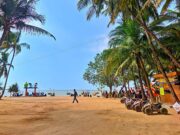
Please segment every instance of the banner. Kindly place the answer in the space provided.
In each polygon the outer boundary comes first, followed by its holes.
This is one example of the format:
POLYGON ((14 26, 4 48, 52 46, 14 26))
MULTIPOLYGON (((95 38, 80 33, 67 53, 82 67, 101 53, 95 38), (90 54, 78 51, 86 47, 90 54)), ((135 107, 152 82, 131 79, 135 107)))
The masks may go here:
POLYGON ((165 95, 164 90, 164 88, 162 86, 160 89, 160 95, 165 95))
POLYGON ((180 111, 180 105, 177 101, 173 106, 173 107, 176 111, 178 114, 180 111))

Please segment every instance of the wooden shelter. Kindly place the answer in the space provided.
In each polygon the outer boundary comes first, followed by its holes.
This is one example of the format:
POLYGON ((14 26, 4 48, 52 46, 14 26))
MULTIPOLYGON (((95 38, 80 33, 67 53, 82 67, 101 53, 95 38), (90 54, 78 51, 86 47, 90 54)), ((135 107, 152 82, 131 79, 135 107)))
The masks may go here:
MULTIPOLYGON (((160 92, 161 102, 166 103, 175 103, 175 100, 170 92, 170 90, 162 74, 156 74, 153 76, 159 84, 160 92), (162 92, 163 91, 165 92, 162 92)), ((168 74, 167 72, 167 77, 168 77, 171 83, 178 98, 180 99, 180 84, 176 82, 180 81, 180 80, 178 80, 180 77, 180 72, 169 72, 168 74)))

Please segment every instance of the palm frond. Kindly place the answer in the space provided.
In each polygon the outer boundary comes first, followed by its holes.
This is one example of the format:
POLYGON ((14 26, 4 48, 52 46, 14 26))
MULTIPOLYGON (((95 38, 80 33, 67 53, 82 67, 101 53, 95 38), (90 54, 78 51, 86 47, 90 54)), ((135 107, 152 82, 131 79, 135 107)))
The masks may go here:
POLYGON ((53 38, 55 40, 57 39, 53 36, 55 35, 53 35, 47 31, 41 28, 34 26, 26 24, 22 22, 20 22, 16 23, 16 25, 17 29, 25 31, 29 33, 31 33, 36 34, 36 33, 49 36, 53 38))
POLYGON ((78 9, 78 10, 82 10, 84 8, 88 6, 92 3, 92 0, 79 0, 77 5, 78 9))
POLYGON ((16 44, 15 49, 16 55, 20 53, 22 48, 23 47, 27 49, 30 49, 30 45, 26 43, 22 43, 17 45, 16 44))
POLYGON ((130 57, 129 57, 125 60, 124 61, 121 65, 120 64, 115 74, 115 77, 117 77, 122 70, 125 65, 127 65, 128 62, 129 64, 130 57))
POLYGON ((166 0, 164 5, 163 6, 161 10, 161 14, 164 14, 165 13, 172 2, 172 0, 166 0))
POLYGON ((92 17, 96 12, 96 8, 93 4, 89 9, 87 13, 87 20, 90 20, 92 17))

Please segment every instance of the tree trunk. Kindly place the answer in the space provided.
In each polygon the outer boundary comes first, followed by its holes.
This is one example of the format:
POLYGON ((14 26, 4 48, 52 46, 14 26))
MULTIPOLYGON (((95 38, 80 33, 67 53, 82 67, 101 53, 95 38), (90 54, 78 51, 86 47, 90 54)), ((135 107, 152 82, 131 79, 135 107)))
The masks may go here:
POLYGON ((9 75, 12 64, 15 56, 15 48, 13 48, 13 55, 11 60, 10 65, 8 69, 7 78, 6 76, 5 82, 2 93, 0 96, 0 100, 1 100, 3 96, 6 89, 6 87, 9 75))
POLYGON ((128 90, 127 89, 126 82, 124 86, 125 88, 126 93, 128 90))
POLYGON ((130 95, 126 85, 126 82, 124 82, 125 92, 127 97, 130 97, 130 95))
POLYGON ((113 85, 109 86, 110 92, 109 93, 111 98, 112 96, 112 86, 113 85))
POLYGON ((180 63, 178 61, 165 46, 165 44, 164 46, 161 42, 153 32, 149 30, 146 24, 142 22, 138 19, 136 18, 137 21, 143 28, 148 35, 149 37, 153 38, 164 52, 164 53, 168 55, 174 64, 179 68, 180 68, 180 63))
MULTIPOLYGON (((180 68, 180 64, 167 48, 166 49, 165 44, 164 46, 154 33, 150 30, 149 29, 146 24, 144 20, 142 18, 142 14, 141 17, 140 15, 141 19, 137 18, 135 11, 134 13, 129 7, 129 10, 131 13, 135 21, 143 28, 146 33, 148 33, 149 37, 153 38, 155 40, 162 50, 164 50, 164 54, 165 52, 170 58, 175 65, 179 68, 180 68)), ((140 10, 139 8, 139 12, 142 12, 140 10)))
POLYGON ((150 96, 150 98, 154 103, 155 99, 152 92, 149 79, 148 76, 148 74, 145 68, 144 63, 142 59, 141 55, 138 56, 140 65, 142 69, 144 75, 145 81, 147 85, 150 96))
POLYGON ((134 85, 135 89, 137 89, 136 79, 134 73, 134 69, 132 67, 132 72, 134 85))
POLYGON ((127 85, 128 83, 128 90, 130 90, 129 79, 127 85))
POLYGON ((133 77, 134 85, 135 89, 137 89, 137 86, 135 77, 133 77))
POLYGON ((121 92, 125 86, 124 83, 120 90, 121 92))
POLYGON ((143 100, 146 100, 147 98, 145 94, 144 87, 143 89, 143 84, 141 74, 141 69, 139 61, 137 55, 136 57, 136 61, 138 69, 139 81, 141 89, 142 97, 143 100))
POLYGON ((151 40, 152 37, 157 43, 164 51, 170 58, 175 65, 179 68, 180 68, 180 64, 174 57, 171 53, 160 41, 153 32, 149 30, 145 22, 142 18, 142 17, 141 15, 141 20, 138 18, 137 18, 135 13, 130 9, 129 10, 131 13, 134 19, 138 23, 142 26, 145 32, 148 39, 148 43, 152 51, 153 55, 154 58, 159 69, 163 75, 163 76, 165 79, 170 89, 173 96, 178 103, 179 101, 179 100, 168 78, 160 61, 158 57, 158 55, 154 46, 152 42, 152 38, 151 40))
POLYGON ((172 95, 177 102, 179 102, 180 101, 177 96, 168 78, 165 72, 162 64, 159 59, 155 48, 153 44, 151 38, 150 40, 150 36, 149 33, 146 33, 147 39, 148 37, 148 42, 151 48, 153 55, 154 58, 158 67, 166 81, 166 82, 168 85, 172 95))

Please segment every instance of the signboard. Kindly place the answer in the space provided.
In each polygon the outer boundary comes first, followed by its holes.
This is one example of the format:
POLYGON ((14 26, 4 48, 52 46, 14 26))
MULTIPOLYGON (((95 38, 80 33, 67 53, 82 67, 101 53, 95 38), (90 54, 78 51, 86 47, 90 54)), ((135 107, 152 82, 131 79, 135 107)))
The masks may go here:
POLYGON ((160 95, 165 95, 164 90, 164 88, 162 86, 160 89, 160 95))
MULTIPOLYGON (((162 78, 158 80, 160 83, 166 83, 166 80, 162 78)), ((175 80, 175 78, 168 78, 170 82, 174 82, 175 80)))

